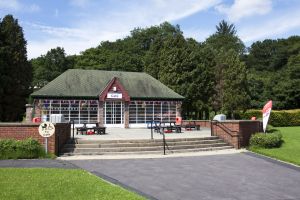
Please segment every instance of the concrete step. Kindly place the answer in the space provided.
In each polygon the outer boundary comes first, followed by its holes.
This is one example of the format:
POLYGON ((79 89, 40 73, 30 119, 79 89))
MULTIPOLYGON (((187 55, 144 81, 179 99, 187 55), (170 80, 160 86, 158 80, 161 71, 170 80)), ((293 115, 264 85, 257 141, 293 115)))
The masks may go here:
MULTIPOLYGON (((155 146, 162 146, 163 142, 161 141, 150 141, 147 143, 144 142, 140 143, 114 143, 86 144, 67 144, 66 143, 65 148, 100 148, 119 147, 136 147, 155 146)), ((206 144, 219 143, 223 142, 223 140, 219 139, 213 139, 209 140, 205 140, 185 141, 167 141, 167 143, 169 146, 188 145, 206 144)))
MULTIPOLYGON (((132 140, 134 139, 128 140, 94 140, 80 139, 76 139, 75 142, 77 144, 94 144, 117 143, 141 143, 158 142, 162 142, 162 139, 140 139, 132 140)), ((185 141, 196 141, 207 140, 211 140, 218 139, 218 137, 216 136, 208 136, 210 137, 194 138, 166 138, 167 143, 168 142, 185 141)))
MULTIPOLYGON (((147 154, 155 154, 159 155, 163 154, 163 150, 158 150, 160 151, 148 151, 130 152, 87 152, 83 153, 67 152, 62 154, 61 156, 63 157, 67 156, 86 155, 133 155, 138 154, 136 155, 147 154)), ((206 151, 215 151, 220 150, 231 149, 234 147, 226 145, 228 146, 214 147, 196 148, 192 149, 188 149, 172 150, 166 150, 166 154, 181 153, 197 152, 206 151)))
MULTIPOLYGON (((162 151, 163 149, 162 143, 161 146, 157 146, 139 147, 122 147, 102 148, 65 148, 63 152, 73 152, 77 153, 102 152, 131 152, 150 151, 162 151)), ((218 147, 222 146, 226 146, 227 144, 223 142, 223 143, 203 144, 183 145, 172 146, 168 145, 166 148, 169 150, 191 149, 199 148, 218 147)))
MULTIPOLYGON (((66 144, 63 150, 63 156, 74 155, 112 155, 135 154, 163 154, 163 139, 158 139, 150 140, 152 139, 132 140, 91 140, 77 139, 74 144, 74 141, 72 141, 68 144, 66 144)), ((219 138, 215 136, 210 137, 196 138, 178 138, 166 139, 167 146, 166 149, 167 153, 178 153, 191 152, 204 151, 224 149, 229 149, 234 147, 229 145, 219 138)))

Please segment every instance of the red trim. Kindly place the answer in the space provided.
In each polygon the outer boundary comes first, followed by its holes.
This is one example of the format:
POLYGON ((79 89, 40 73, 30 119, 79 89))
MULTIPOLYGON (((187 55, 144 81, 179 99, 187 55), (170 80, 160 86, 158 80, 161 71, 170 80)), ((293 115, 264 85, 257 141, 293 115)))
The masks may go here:
POLYGON ((114 77, 108 84, 102 92, 100 93, 99 98, 100 101, 105 101, 107 97, 107 93, 111 91, 113 91, 113 87, 115 87, 117 88, 117 92, 122 93, 122 100, 127 101, 125 102, 129 102, 130 101, 130 97, 128 93, 120 82, 117 77, 114 77))

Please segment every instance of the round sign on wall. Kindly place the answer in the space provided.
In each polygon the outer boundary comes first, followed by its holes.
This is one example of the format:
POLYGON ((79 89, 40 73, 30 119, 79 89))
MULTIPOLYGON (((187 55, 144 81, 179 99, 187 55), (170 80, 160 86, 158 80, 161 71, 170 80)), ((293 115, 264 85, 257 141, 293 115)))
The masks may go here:
POLYGON ((43 137, 49 137, 53 135, 55 131, 55 127, 52 123, 48 122, 45 122, 41 123, 38 130, 39 130, 39 134, 43 137))

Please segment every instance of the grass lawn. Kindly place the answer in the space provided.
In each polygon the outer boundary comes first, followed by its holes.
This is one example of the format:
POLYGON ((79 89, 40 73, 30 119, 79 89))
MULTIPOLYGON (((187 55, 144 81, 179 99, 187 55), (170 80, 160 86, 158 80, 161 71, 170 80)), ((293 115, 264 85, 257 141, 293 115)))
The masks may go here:
POLYGON ((278 129, 282 133, 284 142, 280 148, 267 149, 259 148, 251 148, 250 146, 250 150, 255 152, 281 160, 300 165, 300 127, 281 127, 279 128, 275 128, 278 129))
POLYGON ((95 199, 107 200, 130 199, 144 199, 144 198, 132 192, 130 192, 118 186, 109 183, 83 170, 75 169, 57 169, 35 168, 0 168, 0 199, 10 200, 11 199, 23 199, 30 200, 34 199, 38 200, 53 199, 57 200, 72 199, 82 199, 86 200, 95 199))

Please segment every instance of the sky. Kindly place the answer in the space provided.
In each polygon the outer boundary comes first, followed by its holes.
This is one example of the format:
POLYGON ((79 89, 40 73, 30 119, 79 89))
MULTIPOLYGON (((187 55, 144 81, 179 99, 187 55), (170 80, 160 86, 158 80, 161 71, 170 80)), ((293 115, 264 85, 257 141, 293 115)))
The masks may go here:
POLYGON ((223 19, 235 25, 238 35, 247 46, 251 46, 253 42, 268 39, 286 38, 293 35, 300 35, 300 0, 47 0, 0 0, 0 19, 8 14, 12 14, 18 21, 24 32, 27 43, 27 53, 29 59, 44 55, 52 48, 63 47, 68 55, 78 54, 88 48, 95 47, 99 45, 101 41, 121 39, 129 35, 131 30, 138 27, 143 28, 158 25, 163 22, 167 21, 174 25, 178 24, 183 32, 185 37, 191 37, 202 43, 208 37, 216 31, 216 25, 223 19))

